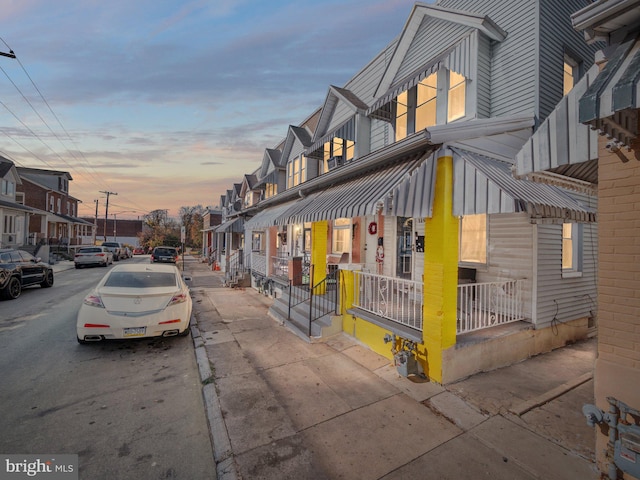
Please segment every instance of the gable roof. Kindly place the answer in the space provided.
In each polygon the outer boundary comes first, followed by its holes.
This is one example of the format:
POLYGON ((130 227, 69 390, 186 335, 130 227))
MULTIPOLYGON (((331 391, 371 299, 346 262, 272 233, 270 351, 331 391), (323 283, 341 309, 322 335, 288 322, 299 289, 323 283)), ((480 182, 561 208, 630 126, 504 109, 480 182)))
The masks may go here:
POLYGON ((296 140, 297 140, 301 143, 303 147, 308 147, 312 144, 311 140, 311 136, 307 129, 300 127, 290 125, 281 156, 281 162, 286 163, 288 160, 296 140))
MULTIPOLYGON (((507 34, 495 24, 489 17, 458 10, 448 9, 418 2, 414 6, 396 45, 392 57, 381 78, 375 93, 376 98, 391 88, 395 77, 425 17, 444 20, 455 23, 480 31, 492 40, 503 41, 507 34)), ((450 47, 441 54, 435 58, 437 59, 449 53, 450 47)))

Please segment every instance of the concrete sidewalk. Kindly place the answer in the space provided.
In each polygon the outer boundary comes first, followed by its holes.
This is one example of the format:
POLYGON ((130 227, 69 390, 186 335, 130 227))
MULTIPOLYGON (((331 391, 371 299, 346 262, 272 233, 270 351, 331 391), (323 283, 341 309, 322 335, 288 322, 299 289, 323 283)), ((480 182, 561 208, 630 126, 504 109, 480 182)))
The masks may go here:
POLYGON ((414 382, 398 374, 390 362, 342 333, 322 343, 307 343, 267 315, 271 300, 250 289, 223 288, 222 274, 187 256, 185 270, 190 276, 196 323, 192 329, 214 445, 218 479, 443 479, 598 479, 593 460, 595 432, 587 426, 581 412, 582 404, 593 402, 592 370, 595 352, 595 340, 571 346, 496 371, 480 374, 446 387, 428 382, 414 382))

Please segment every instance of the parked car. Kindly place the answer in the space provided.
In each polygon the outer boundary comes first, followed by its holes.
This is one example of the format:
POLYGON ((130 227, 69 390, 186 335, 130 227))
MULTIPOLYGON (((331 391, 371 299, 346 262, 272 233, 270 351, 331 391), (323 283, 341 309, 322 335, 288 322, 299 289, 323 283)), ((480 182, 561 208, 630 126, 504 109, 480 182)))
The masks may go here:
POLYGON ((75 268, 80 268, 83 266, 99 265, 104 267, 113 264, 113 254, 106 246, 96 246, 92 247, 83 247, 78 249, 74 257, 75 268))
POLYGON ((102 246, 106 247, 111 251, 113 255, 114 261, 119 261, 121 257, 122 258, 124 254, 123 249, 124 251, 124 246, 119 242, 104 242, 103 241, 102 246))
POLYGON ((77 316, 77 341, 82 344, 109 339, 120 339, 163 336, 187 335, 192 309, 192 300, 187 286, 178 269, 172 265, 120 264, 111 269, 98 284, 84 299, 77 316))
POLYGON ((159 246, 154 248, 150 258, 151 263, 171 263, 176 264, 178 257, 178 250, 174 247, 163 246, 159 246))
POLYGON ((144 248, 142 247, 135 247, 133 251, 133 255, 143 255, 145 252, 144 248))
POLYGON ((14 249, 0 249, 0 297, 7 299, 15 299, 19 297, 24 287, 35 285, 39 285, 44 288, 52 287, 54 280, 54 275, 52 267, 25 251, 14 249))

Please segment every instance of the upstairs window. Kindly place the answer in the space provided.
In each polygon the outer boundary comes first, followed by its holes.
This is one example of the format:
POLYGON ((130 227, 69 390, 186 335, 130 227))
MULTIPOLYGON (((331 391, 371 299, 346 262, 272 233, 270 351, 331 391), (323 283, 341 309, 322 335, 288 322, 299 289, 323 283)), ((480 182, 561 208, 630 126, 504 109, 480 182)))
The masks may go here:
POLYGON ((0 194, 7 196, 13 197, 15 194, 15 183, 5 179, 2 179, 0 183, 1 183, 1 187, 0 194))
POLYGON ((408 133, 414 133, 409 131, 409 91, 405 91, 398 95, 396 103, 395 128, 395 140, 396 142, 406 137, 408 133))
POLYGON ((265 188, 265 198, 270 198, 274 196, 278 193, 277 184, 273 183, 266 183, 265 188))
POLYGON ((393 118, 395 127, 395 141, 401 140, 411 134, 438 124, 442 124, 456 120, 466 115, 466 78, 462 75, 452 71, 440 70, 440 75, 436 72, 423 79, 415 86, 399 94, 396 98, 393 118), (446 105, 446 112, 443 106, 446 105))
POLYGON ((578 74, 578 63, 570 57, 565 55, 564 61, 563 78, 563 95, 567 95, 575 85, 578 74))
POLYGON ((323 152, 322 168, 319 169, 320 172, 325 173, 331 169, 341 165, 354 158, 355 147, 355 143, 354 141, 338 137, 335 137, 331 140, 324 143, 323 152))
POLYGON ((302 156, 297 157, 292 161, 288 163, 287 189, 298 185, 306 181, 306 173, 307 159, 304 155, 300 155, 302 156))
POLYGON ((447 121, 450 122, 465 116, 466 90, 466 80, 464 76, 450 70, 449 75, 448 100, 447 121))

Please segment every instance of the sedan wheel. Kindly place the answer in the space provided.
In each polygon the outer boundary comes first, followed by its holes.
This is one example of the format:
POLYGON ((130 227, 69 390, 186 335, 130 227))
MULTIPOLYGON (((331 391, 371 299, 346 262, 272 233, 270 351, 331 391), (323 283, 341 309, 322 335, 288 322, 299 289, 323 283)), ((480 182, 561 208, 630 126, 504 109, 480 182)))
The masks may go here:
POLYGON ((52 270, 48 270, 45 274, 45 278, 44 279, 41 283, 41 287, 46 288, 53 286, 54 282, 54 275, 52 270))
POLYGON ((21 283, 18 277, 12 277, 7 285, 2 292, 2 296, 7 299, 15 299, 19 297, 21 293, 21 283))

